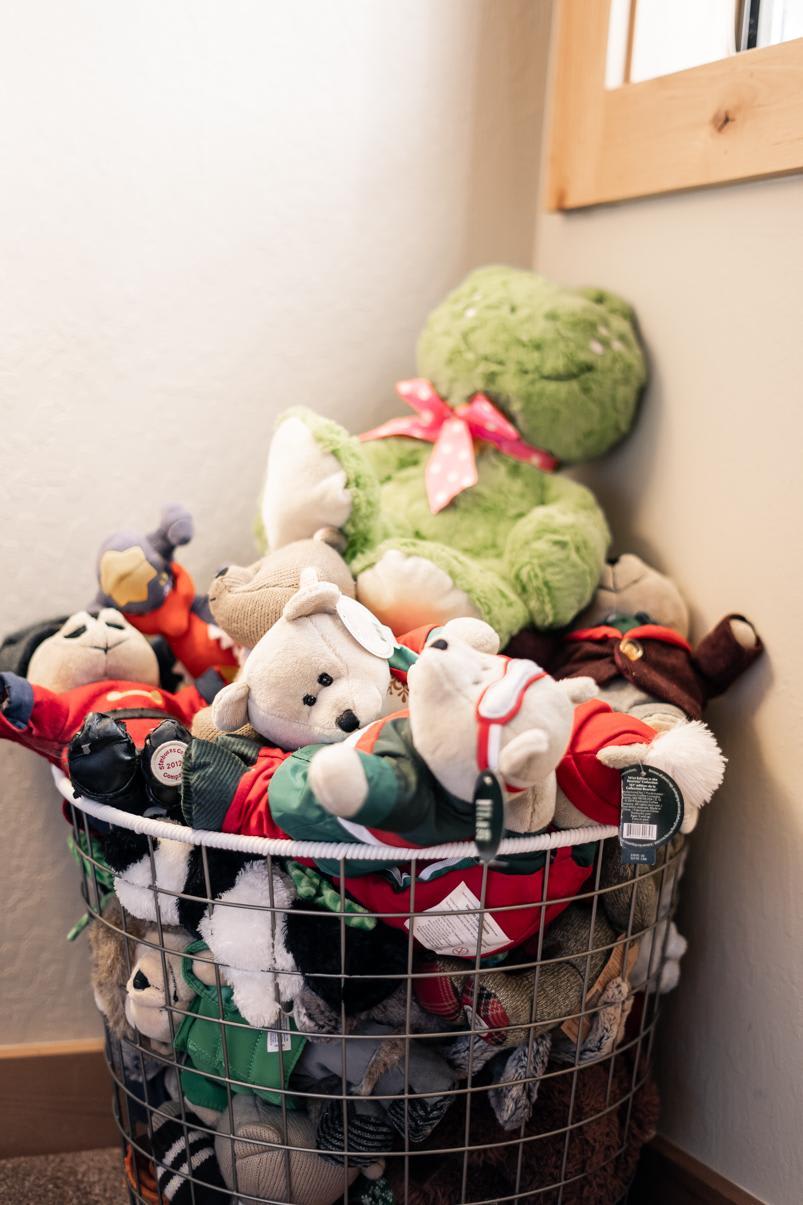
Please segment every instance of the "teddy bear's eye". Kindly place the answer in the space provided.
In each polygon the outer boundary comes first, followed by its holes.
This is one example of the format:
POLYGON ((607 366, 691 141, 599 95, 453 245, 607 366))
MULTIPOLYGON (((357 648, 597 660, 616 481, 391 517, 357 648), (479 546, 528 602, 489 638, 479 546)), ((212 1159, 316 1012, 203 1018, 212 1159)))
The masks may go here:
POLYGON ((306 694, 303 698, 303 703, 307 706, 312 707, 316 702, 316 696, 310 694, 306 694))
POLYGON ((70 632, 64 633, 64 639, 74 639, 79 637, 87 631, 86 625, 80 625, 70 631, 70 632))
POLYGON ((318 678, 318 682, 321 686, 326 687, 332 684, 333 678, 327 673, 325 672, 320 674, 318 678))

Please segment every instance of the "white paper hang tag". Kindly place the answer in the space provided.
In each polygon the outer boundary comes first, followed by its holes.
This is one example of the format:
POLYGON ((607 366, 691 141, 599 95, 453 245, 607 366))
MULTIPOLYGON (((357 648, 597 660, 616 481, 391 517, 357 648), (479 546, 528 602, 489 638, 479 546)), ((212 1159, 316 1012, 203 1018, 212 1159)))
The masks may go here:
MULTIPOLYGON (((469 958, 475 958, 479 949, 480 957, 499 950, 510 944, 510 939, 492 915, 481 908, 480 901, 466 885, 462 883, 456 887, 436 905, 413 917, 413 938, 422 945, 438 954, 469 958), (480 933, 480 916, 483 920, 480 933), (453 915, 443 915, 444 911, 453 915)), ((410 920, 403 922, 409 931, 410 920)))
POLYGON ((385 660, 390 660, 396 647, 395 637, 391 629, 380 622, 370 610, 353 598, 343 595, 339 600, 336 607, 339 618, 354 639, 367 651, 373 655, 385 660))

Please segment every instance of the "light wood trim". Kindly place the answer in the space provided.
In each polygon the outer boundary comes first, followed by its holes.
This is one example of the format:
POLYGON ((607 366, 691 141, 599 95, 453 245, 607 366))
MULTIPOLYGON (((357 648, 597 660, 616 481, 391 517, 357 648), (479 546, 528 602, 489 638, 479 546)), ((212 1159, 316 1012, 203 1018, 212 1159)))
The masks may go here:
POLYGON ((557 0, 553 50, 553 84, 545 203, 548 210, 564 210, 643 196, 803 170, 803 39, 743 52, 714 63, 606 91, 604 79, 610 0, 557 0))
POLYGON ((105 1065, 102 1040, 89 1039, 69 1041, 0 1046, 0 1158, 76 1151, 116 1145, 119 1137, 112 1110, 112 1082, 105 1065))
POLYGON ((64 1041, 12 1044, 0 1045, 0 1060, 27 1057, 71 1056, 90 1053, 103 1054, 104 1046, 103 1039, 97 1038, 64 1041))

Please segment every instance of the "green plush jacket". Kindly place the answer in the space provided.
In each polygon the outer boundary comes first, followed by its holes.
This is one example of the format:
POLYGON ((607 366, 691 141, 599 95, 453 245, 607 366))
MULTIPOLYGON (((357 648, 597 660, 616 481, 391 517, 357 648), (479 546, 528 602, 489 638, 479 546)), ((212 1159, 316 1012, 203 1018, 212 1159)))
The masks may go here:
POLYGON ((450 794, 438 782, 413 745, 408 715, 403 713, 377 720, 361 732, 355 746, 360 756, 368 787, 366 799, 356 815, 348 819, 331 815, 318 802, 309 784, 309 769, 313 758, 323 745, 309 746, 298 751, 276 771, 270 786, 270 806, 274 821, 292 837, 311 841, 362 842, 400 846, 423 846, 473 838, 475 818, 473 804, 450 794))
MULTIPOLYGON (((186 956, 183 967, 184 978, 196 994, 174 1040, 175 1049, 186 1056, 187 1061, 180 1073, 182 1092, 191 1105, 222 1111, 227 1105, 228 1098, 225 1081, 230 1078, 232 1093, 252 1092, 273 1104, 280 1105, 283 1092, 307 1041, 297 1033, 291 1021, 289 1033, 276 1034, 272 1031, 248 1026, 232 1001, 232 988, 225 986, 221 988, 222 1014, 217 986, 206 985, 193 974, 191 957, 186 956), (285 1050, 269 1049, 270 1044, 277 1048, 283 1040, 285 1050), (226 1026, 221 1020, 238 1023, 226 1026)), ((292 1097, 284 1096, 289 1109, 297 1107, 292 1097)))

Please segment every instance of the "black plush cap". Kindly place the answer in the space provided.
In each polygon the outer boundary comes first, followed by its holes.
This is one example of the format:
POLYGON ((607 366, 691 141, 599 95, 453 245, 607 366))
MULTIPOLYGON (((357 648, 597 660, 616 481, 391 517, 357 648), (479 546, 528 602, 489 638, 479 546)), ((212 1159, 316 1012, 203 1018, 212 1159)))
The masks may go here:
POLYGON ((43 641, 56 633, 67 620, 68 615, 32 624, 9 634, 0 645, 0 672, 13 672, 25 678, 31 658, 36 649, 43 641))

